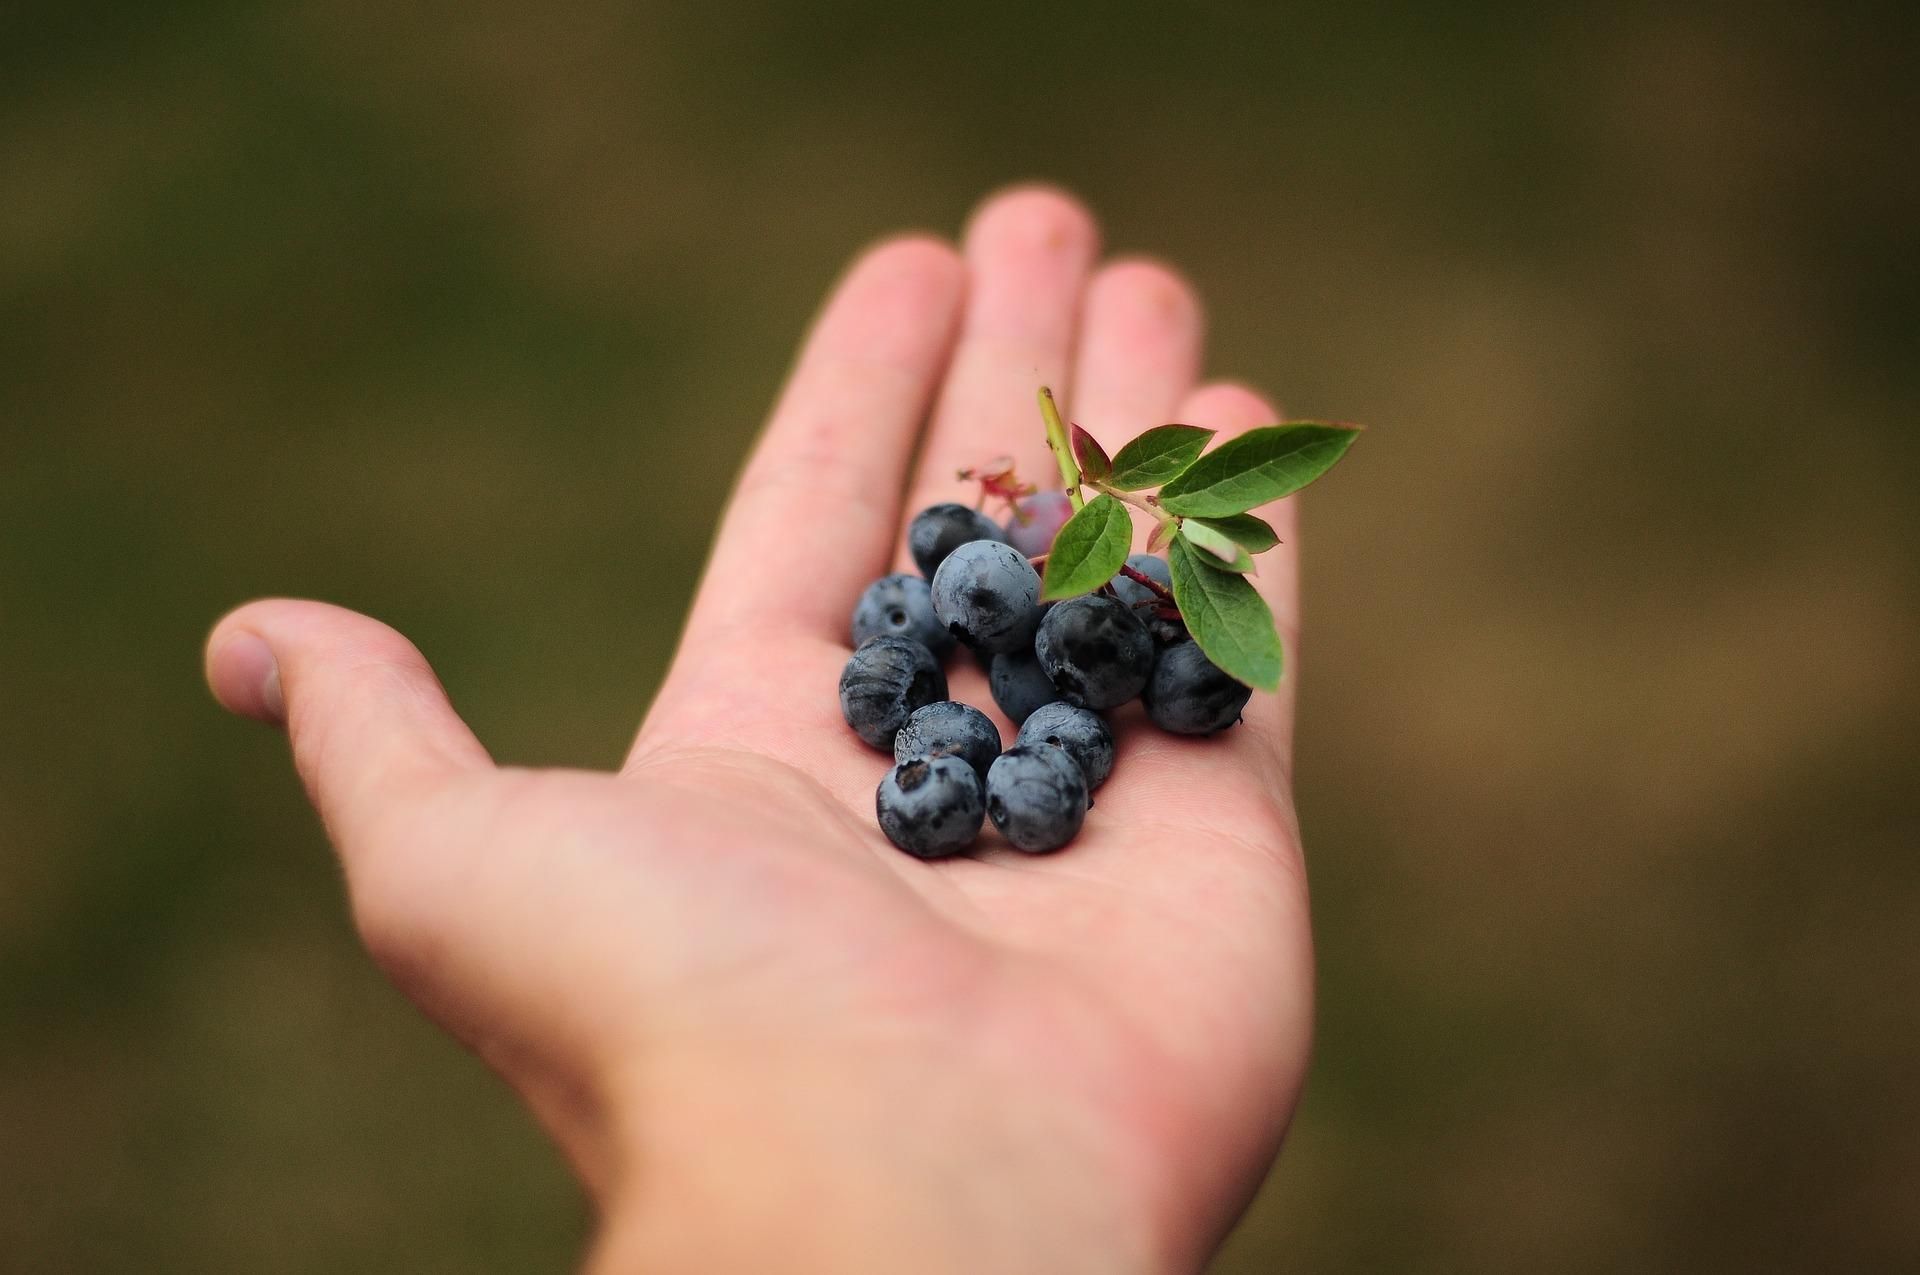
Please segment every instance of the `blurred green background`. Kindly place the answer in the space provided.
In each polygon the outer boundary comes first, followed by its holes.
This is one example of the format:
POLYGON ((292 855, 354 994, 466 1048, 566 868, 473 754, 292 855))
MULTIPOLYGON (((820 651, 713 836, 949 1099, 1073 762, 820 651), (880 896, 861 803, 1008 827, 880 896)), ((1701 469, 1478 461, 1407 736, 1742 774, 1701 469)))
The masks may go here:
POLYGON ((1920 1268, 1920 806, 1916 806, 1920 285, 1914 17, 1903 7, 1390 4, 724 5, 28 0, 0 13, 0 1271, 482 1272, 565 1269, 587 1223, 562 1167, 502 1088, 404 1006, 356 952, 330 856, 273 736, 221 716, 199 682, 199 640, 222 609, 262 592, 317 596, 375 613, 414 637, 502 760, 613 765, 661 673, 718 508, 817 297, 860 243, 903 225, 952 230, 987 189, 1034 176, 1072 185, 1105 216, 1113 246, 1180 262, 1211 302, 1215 369, 1272 387, 1294 412, 1365 419, 1375 432, 1308 504, 1308 636, 1299 784, 1316 894, 1323 1006, 1316 1067, 1288 1149, 1218 1272, 1884 1270, 1920 1268))

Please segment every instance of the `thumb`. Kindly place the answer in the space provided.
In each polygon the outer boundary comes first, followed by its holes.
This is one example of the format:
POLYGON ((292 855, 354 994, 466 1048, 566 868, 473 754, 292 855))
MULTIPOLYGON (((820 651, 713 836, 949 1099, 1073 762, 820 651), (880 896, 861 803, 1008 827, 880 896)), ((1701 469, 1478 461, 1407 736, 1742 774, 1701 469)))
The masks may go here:
POLYGON ((412 643, 386 625, 348 610, 316 602, 271 600, 249 603, 223 618, 214 628, 206 647, 206 674, 216 698, 232 712, 287 727, 297 769, 342 853, 357 839, 356 834, 389 808, 423 795, 459 773, 492 765, 485 751, 454 710, 431 668, 412 643))

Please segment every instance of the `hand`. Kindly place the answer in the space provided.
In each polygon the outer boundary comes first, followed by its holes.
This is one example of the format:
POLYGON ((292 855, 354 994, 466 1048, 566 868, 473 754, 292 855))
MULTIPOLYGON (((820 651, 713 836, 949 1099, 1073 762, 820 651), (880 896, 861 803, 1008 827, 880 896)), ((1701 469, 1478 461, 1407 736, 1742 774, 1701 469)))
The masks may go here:
MULTIPOLYGON (((1125 261, 1094 272, 1097 230, 1082 209, 1059 194, 1027 189, 995 197, 973 219, 961 253, 926 237, 886 242, 858 260, 829 299, 731 502, 676 660, 620 774, 495 768, 412 645, 376 621, 314 602, 257 601, 224 618, 208 642, 209 682, 230 710, 287 725, 295 761, 343 859, 355 920, 370 952, 407 995, 508 1079, 560 1144, 602 1210, 597 1269, 1132 1272, 1195 1269, 1232 1224, 1271 1160, 1302 1083, 1311 1025, 1311 957, 1305 885, 1290 791, 1293 671, 1278 695, 1256 694, 1239 728, 1199 741, 1153 731, 1134 706, 1116 715, 1120 759, 1080 837, 1058 855, 1025 857, 984 836, 977 857, 926 864, 892 849, 874 825, 874 788, 888 765, 841 722, 835 694, 852 603, 866 583, 903 557, 903 512, 968 495, 954 471, 1008 453, 1031 478, 1052 474, 1033 400, 1040 383, 1067 389, 1070 416, 1111 442, 1172 419, 1232 432, 1278 419, 1259 397, 1233 386, 1194 387, 1202 343, 1200 309, 1184 283, 1160 266, 1125 261), (899 499, 920 425, 932 417, 906 503, 899 499)), ((1286 543, 1263 558, 1259 582, 1297 655, 1296 539, 1290 500, 1269 512, 1286 543)), ((982 678, 963 655, 953 670, 953 697, 992 709, 982 678)))

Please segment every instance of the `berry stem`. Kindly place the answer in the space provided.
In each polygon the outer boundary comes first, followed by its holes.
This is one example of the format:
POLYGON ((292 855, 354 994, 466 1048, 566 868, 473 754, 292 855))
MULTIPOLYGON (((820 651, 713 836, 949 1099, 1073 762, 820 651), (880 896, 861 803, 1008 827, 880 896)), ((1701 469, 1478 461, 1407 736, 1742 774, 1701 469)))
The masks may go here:
POLYGON ((1096 484, 1098 489, 1120 501, 1142 510, 1160 522, 1172 521, 1175 516, 1165 512, 1151 496, 1144 496, 1135 492, 1124 491, 1101 484, 1096 484))
POLYGON ((1156 580, 1128 564, 1123 564, 1120 568, 1120 574, 1145 587, 1164 602, 1177 606, 1173 594, 1156 580))
POLYGON ((1039 402, 1045 423, 1047 442, 1059 468, 1063 484, 1073 510, 1078 511, 1084 503, 1080 489, 1082 475, 1072 453, 1068 432, 1050 388, 1043 385, 1038 392, 1039 402))

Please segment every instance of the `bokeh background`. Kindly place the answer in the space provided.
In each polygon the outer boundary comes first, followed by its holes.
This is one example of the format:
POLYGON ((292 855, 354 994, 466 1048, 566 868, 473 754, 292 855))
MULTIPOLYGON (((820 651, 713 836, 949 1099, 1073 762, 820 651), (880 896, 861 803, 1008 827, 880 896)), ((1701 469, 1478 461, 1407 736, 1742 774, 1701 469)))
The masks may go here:
POLYGON ((1920 479, 1920 217, 1913 10, 1899 6, 1371 4, 624 4, 19 0, 0 7, 0 1271, 499 1272, 565 1269, 587 1222, 560 1164, 502 1088, 403 1005, 356 952, 327 850, 272 735, 221 716, 199 682, 199 639, 223 608, 262 592, 317 596, 378 614, 416 639, 502 760, 609 767, 661 674, 718 508, 818 295, 859 244, 903 225, 953 230, 984 191, 1017 178, 1066 182, 1102 211, 1114 246, 1183 264, 1211 301, 1215 369, 1272 387, 1294 412, 1367 420, 1374 432, 1308 503, 1308 628, 1300 791, 1316 896, 1324 1001, 1316 1067, 1288 1149, 1217 1272, 1907 1270, 1920 1266, 1920 840, 1915 493, 1920 479))

